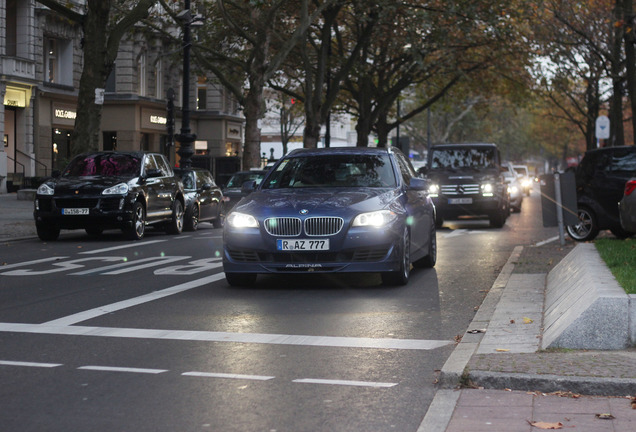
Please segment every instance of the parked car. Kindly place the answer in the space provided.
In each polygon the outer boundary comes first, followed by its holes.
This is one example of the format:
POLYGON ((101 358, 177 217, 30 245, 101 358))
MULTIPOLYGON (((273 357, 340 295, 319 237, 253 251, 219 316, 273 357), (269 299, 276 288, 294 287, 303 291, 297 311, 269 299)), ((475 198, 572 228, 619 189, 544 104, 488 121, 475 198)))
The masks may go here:
POLYGON ((247 182, 255 182, 260 183, 269 170, 249 170, 247 171, 240 171, 233 174, 228 181, 226 185, 222 188, 223 194, 223 214, 227 215, 238 202, 250 192, 247 190, 243 190, 243 185, 247 182))
POLYGON ((174 171, 182 180, 184 189, 185 205, 184 229, 188 231, 197 231, 200 222, 211 222, 215 228, 222 227, 222 222, 221 207, 223 198, 223 194, 220 187, 217 186, 210 171, 202 168, 175 168, 174 171))
POLYGON ((636 177, 636 146, 620 146, 618 147, 607 147, 587 151, 575 171, 578 214, 579 223, 565 227, 569 236, 577 241, 589 241, 594 239, 598 234, 600 230, 610 230, 617 238, 626 238, 631 234, 623 228, 620 223, 618 203, 623 196, 625 185, 631 178, 636 177))
POLYGON ((38 187, 35 202, 34 218, 38 235, 43 241, 57 240, 61 229, 84 229, 90 235, 99 235, 106 229, 121 229, 128 238, 138 240, 143 237, 147 225, 158 226, 173 234, 180 234, 183 228, 184 210, 184 196, 182 182, 174 173, 166 158, 162 154, 137 152, 95 152, 80 155, 72 159, 62 173, 57 173, 38 187))
POLYGON ((534 181, 534 177, 530 175, 528 167, 524 165, 513 165, 513 169, 521 176, 520 181, 519 179, 523 192, 526 196, 530 196, 534 181))
POLYGON ((239 202, 227 216, 224 227, 223 269, 229 285, 252 285, 260 273, 309 273, 380 272, 385 285, 402 285, 408 282, 412 263, 416 267, 433 267, 436 261, 435 207, 427 192, 428 183, 418 176, 405 156, 396 148, 337 147, 339 148, 299 149, 291 151, 275 165, 258 186, 254 186, 251 194, 239 202))
POLYGON ((508 164, 504 164, 502 167, 503 171, 502 171, 505 181, 508 186, 508 191, 510 202, 510 207, 512 211, 516 212, 520 212, 521 210, 524 195, 522 186, 520 182, 521 178, 519 174, 513 169, 512 165, 508 164))
POLYGON ((502 173, 500 153, 496 145, 492 144, 476 143, 478 144, 446 144, 432 146, 428 153, 428 166, 419 170, 430 183, 430 194, 435 204, 437 217, 437 226, 441 227, 445 219, 457 219, 463 216, 488 217, 491 226, 499 228, 503 226, 510 212, 508 188, 502 173))
POLYGON ((626 231, 632 233, 636 233, 636 178, 631 178, 625 185, 624 193, 623 197, 619 203, 619 216, 622 228, 626 231))

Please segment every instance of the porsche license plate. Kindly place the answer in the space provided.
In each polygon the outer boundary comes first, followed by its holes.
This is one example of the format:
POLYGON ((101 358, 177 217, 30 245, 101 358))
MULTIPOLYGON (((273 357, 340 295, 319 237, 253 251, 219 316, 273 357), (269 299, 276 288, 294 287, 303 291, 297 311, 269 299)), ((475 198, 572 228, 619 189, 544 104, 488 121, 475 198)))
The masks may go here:
POLYGON ((321 239, 277 239, 277 250, 282 251, 320 251, 329 250, 329 240, 327 239, 319 240, 321 239))
POLYGON ((61 210, 63 215, 88 215, 89 213, 89 209, 87 208, 64 208, 61 210))

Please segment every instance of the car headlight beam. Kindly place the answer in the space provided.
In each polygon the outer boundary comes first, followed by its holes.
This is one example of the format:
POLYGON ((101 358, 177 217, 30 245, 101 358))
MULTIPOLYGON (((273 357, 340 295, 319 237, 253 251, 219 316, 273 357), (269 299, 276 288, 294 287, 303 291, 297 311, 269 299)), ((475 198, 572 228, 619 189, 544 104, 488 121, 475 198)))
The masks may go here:
POLYGON ((488 197, 492 197, 494 193, 494 188, 492 184, 490 183, 485 183, 481 185, 481 191, 483 196, 488 197))
POLYGON ((428 192, 431 197, 436 197, 440 194, 439 193, 440 188, 438 184, 430 184, 428 191, 428 192))
POLYGON ((226 222, 230 226, 234 228, 258 228, 258 223, 255 217, 251 215, 237 212, 231 212, 228 216, 226 222))
POLYGON ((379 228, 385 226, 397 218, 397 214, 391 211, 387 210, 381 210, 379 211, 359 214, 353 221, 352 226, 366 226, 375 227, 379 228))

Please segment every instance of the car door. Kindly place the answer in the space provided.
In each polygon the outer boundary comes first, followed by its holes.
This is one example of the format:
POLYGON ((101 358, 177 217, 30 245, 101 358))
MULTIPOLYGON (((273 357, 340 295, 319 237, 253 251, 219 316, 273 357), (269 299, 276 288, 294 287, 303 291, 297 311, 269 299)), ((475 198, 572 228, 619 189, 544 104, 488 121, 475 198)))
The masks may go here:
POLYGON ((164 156, 159 154, 153 154, 158 168, 162 174, 159 180, 160 190, 158 195, 160 200, 161 212, 164 216, 171 215, 173 203, 179 189, 179 180, 172 169, 164 156))
POLYGON ((201 171, 199 174, 201 181, 201 187, 210 186, 205 190, 206 196, 206 200, 209 199, 207 215, 209 219, 217 218, 219 213, 223 195, 221 189, 216 184, 210 172, 208 171, 201 171))
POLYGON ((147 219, 150 221, 157 217, 161 210, 162 206, 160 194, 162 189, 160 177, 157 175, 158 169, 156 162, 152 154, 145 154, 143 162, 143 170, 142 174, 145 179, 144 187, 146 198, 146 209, 147 219))

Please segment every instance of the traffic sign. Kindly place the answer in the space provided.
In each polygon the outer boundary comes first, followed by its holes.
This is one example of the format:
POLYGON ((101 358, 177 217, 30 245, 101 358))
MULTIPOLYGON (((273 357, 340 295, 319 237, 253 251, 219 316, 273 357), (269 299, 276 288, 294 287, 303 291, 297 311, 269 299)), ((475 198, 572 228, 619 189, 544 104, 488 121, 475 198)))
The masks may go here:
POLYGON ((596 120, 596 130, 595 134, 597 139, 610 139, 610 119, 606 116, 599 116, 596 120))

